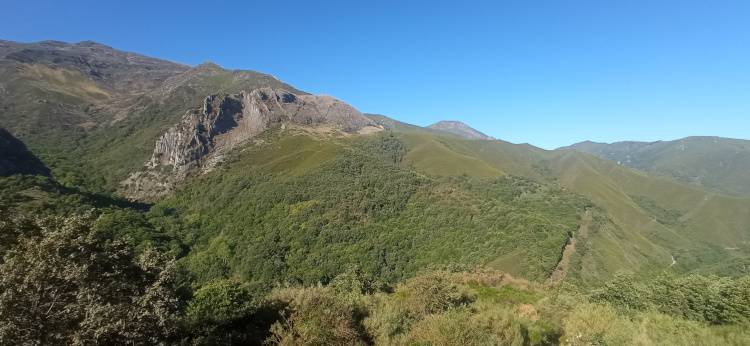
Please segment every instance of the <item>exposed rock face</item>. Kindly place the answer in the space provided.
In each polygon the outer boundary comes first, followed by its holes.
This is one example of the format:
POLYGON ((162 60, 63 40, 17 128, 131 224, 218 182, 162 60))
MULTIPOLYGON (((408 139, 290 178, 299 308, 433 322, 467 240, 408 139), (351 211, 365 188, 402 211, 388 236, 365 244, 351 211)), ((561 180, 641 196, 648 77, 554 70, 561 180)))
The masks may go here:
POLYGON ((248 92, 242 92, 236 95, 216 94, 205 98, 202 112, 185 114, 181 123, 172 128, 157 141, 152 157, 146 165, 146 171, 132 174, 123 184, 126 196, 131 199, 146 200, 169 195, 175 186, 192 174, 211 171, 220 158, 232 149, 246 142, 271 127, 280 126, 285 122, 304 125, 328 124, 347 132, 356 132, 367 126, 377 127, 377 125, 348 104, 327 95, 296 95, 283 89, 261 88, 248 92))
POLYGON ((469 139, 473 139, 494 140, 495 138, 486 135, 459 121, 440 121, 427 127, 429 128, 446 132, 454 134, 461 137, 469 139))
POLYGON ((7 177, 16 174, 40 175, 49 176, 51 171, 35 156, 27 149, 23 142, 17 139, 4 129, 0 127, 0 177, 7 177))

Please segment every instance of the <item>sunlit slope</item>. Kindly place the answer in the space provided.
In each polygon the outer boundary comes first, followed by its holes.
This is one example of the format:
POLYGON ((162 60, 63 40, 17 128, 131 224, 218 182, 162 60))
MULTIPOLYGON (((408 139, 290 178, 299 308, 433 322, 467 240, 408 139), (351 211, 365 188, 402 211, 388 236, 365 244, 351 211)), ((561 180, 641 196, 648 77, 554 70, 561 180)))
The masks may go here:
POLYGON ((558 175, 563 184, 587 195, 596 203, 607 206, 613 215, 620 218, 628 218, 641 230, 649 231, 660 228, 648 225, 660 222, 652 218, 642 219, 628 207, 638 206, 627 196, 642 196, 654 201, 662 208, 680 213, 680 221, 688 221, 692 225, 679 232, 691 240, 730 246, 747 239, 750 223, 750 199, 717 195, 697 186, 685 184, 669 179, 651 176, 636 170, 625 167, 608 160, 603 160, 581 153, 564 153, 558 163, 558 175), (586 173, 580 165, 586 165, 591 171, 586 173))
POLYGON ((750 141, 717 137, 689 137, 673 141, 643 142, 618 142, 610 144, 602 143, 585 142, 574 144, 571 148, 615 161, 627 166, 639 169, 654 175, 672 178, 682 182, 705 187, 718 193, 739 196, 750 196, 750 141))
POLYGON ((514 274, 543 282, 556 267, 570 233, 578 229, 580 215, 591 204, 585 197, 548 182, 504 174, 475 158, 447 150, 446 164, 455 164, 454 157, 467 157, 470 162, 478 162, 492 174, 502 174, 499 178, 421 174, 403 158, 409 152, 401 140, 387 132, 365 135, 324 134, 287 128, 269 131, 244 147, 235 149, 214 171, 190 180, 170 198, 158 203, 155 208, 174 213, 177 229, 193 249, 186 262, 192 274, 207 283, 218 273, 229 276, 238 275, 259 285, 272 285, 276 280, 309 283, 324 282, 350 264, 357 264, 385 280, 396 282, 432 266, 468 266, 483 265, 514 252, 514 274))
POLYGON ((495 177, 507 174, 521 175, 542 179, 541 175, 534 171, 532 159, 526 157, 540 149, 524 145, 515 145, 500 141, 485 141, 460 139, 452 136, 413 132, 399 133, 399 138, 409 147, 409 151, 404 158, 405 162, 411 163, 418 170, 433 174, 450 175, 466 174, 472 177, 495 177))
POLYGON ((228 174, 243 174, 243 172, 255 171, 269 173, 284 173, 294 175, 305 173, 325 163, 334 157, 336 150, 339 146, 335 141, 312 136, 302 131, 286 130, 288 131, 271 130, 261 136, 258 140, 235 152, 225 159, 226 166, 232 167, 228 170, 228 174))
POLYGON ((595 217, 591 233, 580 236, 589 238, 578 255, 577 265, 582 266, 581 276, 592 276, 606 275, 621 269, 647 270, 671 267, 673 255, 676 261, 675 269, 686 271, 738 257, 747 256, 747 242, 750 235, 750 199, 715 195, 701 187, 682 183, 670 179, 655 177, 602 158, 568 149, 547 151, 527 145, 517 145, 499 141, 472 141, 421 133, 401 133, 400 137, 411 151, 404 158, 418 170, 426 173, 442 175, 465 174, 476 177, 490 176, 491 172, 519 175, 534 179, 553 179, 558 184, 582 194, 596 204, 599 218, 595 217), (672 219, 663 219, 658 210, 676 216, 672 219))

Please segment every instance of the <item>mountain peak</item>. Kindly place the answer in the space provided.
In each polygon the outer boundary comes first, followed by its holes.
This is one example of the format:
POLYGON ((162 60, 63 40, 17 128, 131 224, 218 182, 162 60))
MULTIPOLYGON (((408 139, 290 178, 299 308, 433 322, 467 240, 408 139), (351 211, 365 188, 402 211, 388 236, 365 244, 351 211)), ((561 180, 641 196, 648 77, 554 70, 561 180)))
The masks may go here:
POLYGON ((486 135, 467 125, 459 121, 440 121, 427 127, 430 128, 447 132, 466 138, 471 139, 475 139, 494 140, 494 138, 486 135))
POLYGON ((88 40, 87 41, 83 41, 76 44, 76 46, 87 47, 96 47, 103 48, 114 49, 111 47, 94 41, 88 40))
POLYGON ((209 61, 206 61, 196 66, 197 69, 204 70, 212 70, 219 71, 224 70, 224 68, 217 64, 209 61))

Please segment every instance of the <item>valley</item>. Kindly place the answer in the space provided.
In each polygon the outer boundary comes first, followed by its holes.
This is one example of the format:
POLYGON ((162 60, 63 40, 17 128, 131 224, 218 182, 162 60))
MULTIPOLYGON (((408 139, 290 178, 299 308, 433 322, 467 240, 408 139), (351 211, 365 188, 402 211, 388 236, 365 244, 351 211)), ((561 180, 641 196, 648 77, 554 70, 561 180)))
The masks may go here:
POLYGON ((0 41, 0 305, 0 343, 66 344, 84 338, 112 344, 263 344, 447 344, 458 339, 467 344, 606 344, 741 343, 750 339, 744 327, 750 320, 750 212, 749 141, 695 136, 672 142, 579 143, 552 151, 496 139, 457 121, 439 121, 425 128, 375 114, 366 114, 329 95, 311 95, 266 74, 244 70, 228 70, 212 63, 190 66, 121 51, 95 42, 66 43, 51 41, 28 43, 0 41), (28 325, 34 319, 51 321, 43 326, 28 325), (101 259, 101 268, 87 261, 101 259), (599 328, 591 320, 607 321, 599 328))

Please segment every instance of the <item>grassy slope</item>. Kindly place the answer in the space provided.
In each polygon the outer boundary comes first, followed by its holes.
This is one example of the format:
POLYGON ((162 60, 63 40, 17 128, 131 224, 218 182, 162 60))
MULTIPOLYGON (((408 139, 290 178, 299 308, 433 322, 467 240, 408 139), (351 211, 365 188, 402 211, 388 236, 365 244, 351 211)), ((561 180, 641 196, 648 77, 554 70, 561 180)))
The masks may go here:
POLYGON ((703 137, 690 137, 678 141, 664 142, 657 143, 649 154, 640 165, 650 173, 674 178, 685 182, 696 183, 723 194, 742 195, 750 195, 750 145, 750 141, 723 138, 703 137))
POLYGON ((305 173, 323 164, 333 158, 339 145, 333 141, 315 139, 295 131, 282 131, 278 129, 274 129, 261 135, 261 143, 252 143, 236 151, 224 161, 229 168, 228 174, 242 174, 242 172, 255 171, 270 173, 287 173, 296 175, 305 173), (298 135, 292 135, 288 133, 295 133, 298 135))
MULTIPOLYGON (((478 178, 501 172, 541 178, 537 164, 546 160, 557 183, 586 196, 598 206, 599 220, 588 240, 589 245, 577 259, 579 267, 586 268, 577 275, 592 278, 622 269, 639 269, 650 270, 669 267, 673 254, 678 263, 675 269, 689 270, 748 255, 746 243, 750 226, 750 199, 714 195, 700 187, 685 184, 669 179, 654 177, 594 156, 566 149, 547 151, 524 145, 515 145, 498 141, 470 141, 423 133, 402 133, 401 137, 411 150, 404 159, 420 171, 436 174, 467 174, 478 178), (682 216, 680 224, 663 225, 633 200, 633 196, 644 196, 665 209, 678 211, 682 216)), ((501 258, 492 263, 513 262, 501 258)), ((514 272, 512 265, 502 269, 514 272)))
POLYGON ((404 142, 410 148, 410 152, 406 155, 405 160, 413 165, 419 170, 431 173, 450 175, 456 175, 465 174, 477 178, 483 178, 498 177, 506 174, 501 170, 490 165, 478 158, 464 153, 466 148, 462 146, 456 147, 450 144, 457 144, 453 137, 445 135, 436 136, 428 134, 414 132, 410 132, 401 136, 404 142))
POLYGON ((186 226, 183 239, 194 248, 187 263, 201 280, 208 280, 211 272, 231 272, 254 282, 269 283, 275 280, 299 280, 306 283, 314 283, 336 274, 347 263, 355 263, 389 281, 401 280, 431 265, 471 265, 484 264, 518 249, 527 250, 516 256, 516 274, 543 281, 555 267, 570 232, 578 228, 580 214, 588 202, 579 195, 564 191, 554 185, 498 175, 490 169, 489 178, 468 176, 448 177, 419 175, 409 164, 398 162, 404 153, 397 147, 403 142, 386 134, 333 138, 322 135, 284 130, 263 134, 262 140, 235 151, 217 171, 189 183, 172 198, 159 203, 159 207, 178 211, 181 218, 194 226, 186 226), (207 269, 203 259, 217 256, 221 242, 227 242, 230 254, 223 269, 207 269), (276 249, 277 267, 264 267, 269 260, 262 253, 276 249))
POLYGON ((689 137, 680 140, 649 143, 637 142, 621 142, 610 144, 586 142, 576 144, 572 147, 578 150, 620 162, 625 165, 645 171, 651 174, 675 179, 680 181, 705 187, 717 193, 739 196, 750 196, 750 141, 715 137, 689 137))
MULTIPOLYGON (((330 262, 316 272, 304 272, 310 261, 331 261, 320 257, 322 251, 359 263, 371 263, 369 268, 391 279, 403 277, 433 263, 485 264, 516 275, 537 277, 550 269, 547 262, 535 263, 529 259, 529 250, 545 241, 552 257, 558 257, 565 240, 554 235, 530 235, 537 226, 547 230, 551 208, 569 202, 553 199, 561 194, 549 189, 558 185, 586 197, 596 205, 591 210, 593 218, 587 234, 580 234, 570 264, 569 279, 586 285, 600 282, 620 270, 660 271, 670 267, 673 255, 677 262, 673 269, 684 272, 715 267, 726 261, 745 257, 748 252, 741 244, 749 222, 744 211, 750 204, 748 200, 711 195, 701 188, 651 176, 594 156, 566 149, 547 151, 527 145, 516 145, 498 141, 470 141, 451 136, 416 132, 394 133, 407 149, 400 166, 370 160, 380 155, 376 149, 356 149, 368 136, 345 138, 287 130, 265 133, 261 142, 251 144, 229 156, 226 165, 205 182, 197 181, 174 199, 166 201, 165 206, 185 210, 188 220, 202 219, 202 239, 195 244, 198 253, 208 251, 205 247, 216 234, 255 234, 257 227, 279 228, 281 243, 288 242, 291 253, 306 253, 303 257, 287 256, 288 260, 301 262, 290 264, 290 275, 307 281, 337 271, 337 262, 330 262), (419 187, 408 194, 407 204, 394 204, 366 192, 344 209, 335 201, 349 193, 360 193, 356 186, 379 184, 403 174, 419 180, 419 187), (522 199, 511 204, 518 216, 503 219, 510 209, 497 201, 497 178, 520 176, 542 183, 525 203, 522 199), (298 232, 317 232, 305 225, 325 226, 322 234, 349 234, 357 240, 325 242, 298 239, 298 232), (383 170, 379 175, 363 171, 352 180, 335 167, 383 170), (379 267, 378 251, 403 257, 383 268, 379 267), (236 211, 251 210, 252 217, 224 218, 228 207, 236 211), (390 212, 373 214, 360 207, 373 203, 390 212), (659 210, 680 216, 678 220, 656 220, 659 210), (258 206, 265 188, 277 196, 258 206), (230 190, 237 195, 228 200, 222 196, 230 190), (236 186, 258 186, 249 190, 236 190, 236 186), (277 225, 279 216, 285 212, 287 220, 277 225), (412 177, 411 168, 422 174, 412 177), (393 243, 411 246, 393 248, 393 243), (301 245, 311 241, 318 245, 301 245)), ((565 223, 563 233, 577 230, 574 219, 571 224, 565 223)), ((722 273, 738 274, 735 267, 722 268, 722 273)), ((233 246, 243 247, 243 239, 233 246)), ((250 269, 242 275, 254 275, 250 269)))

